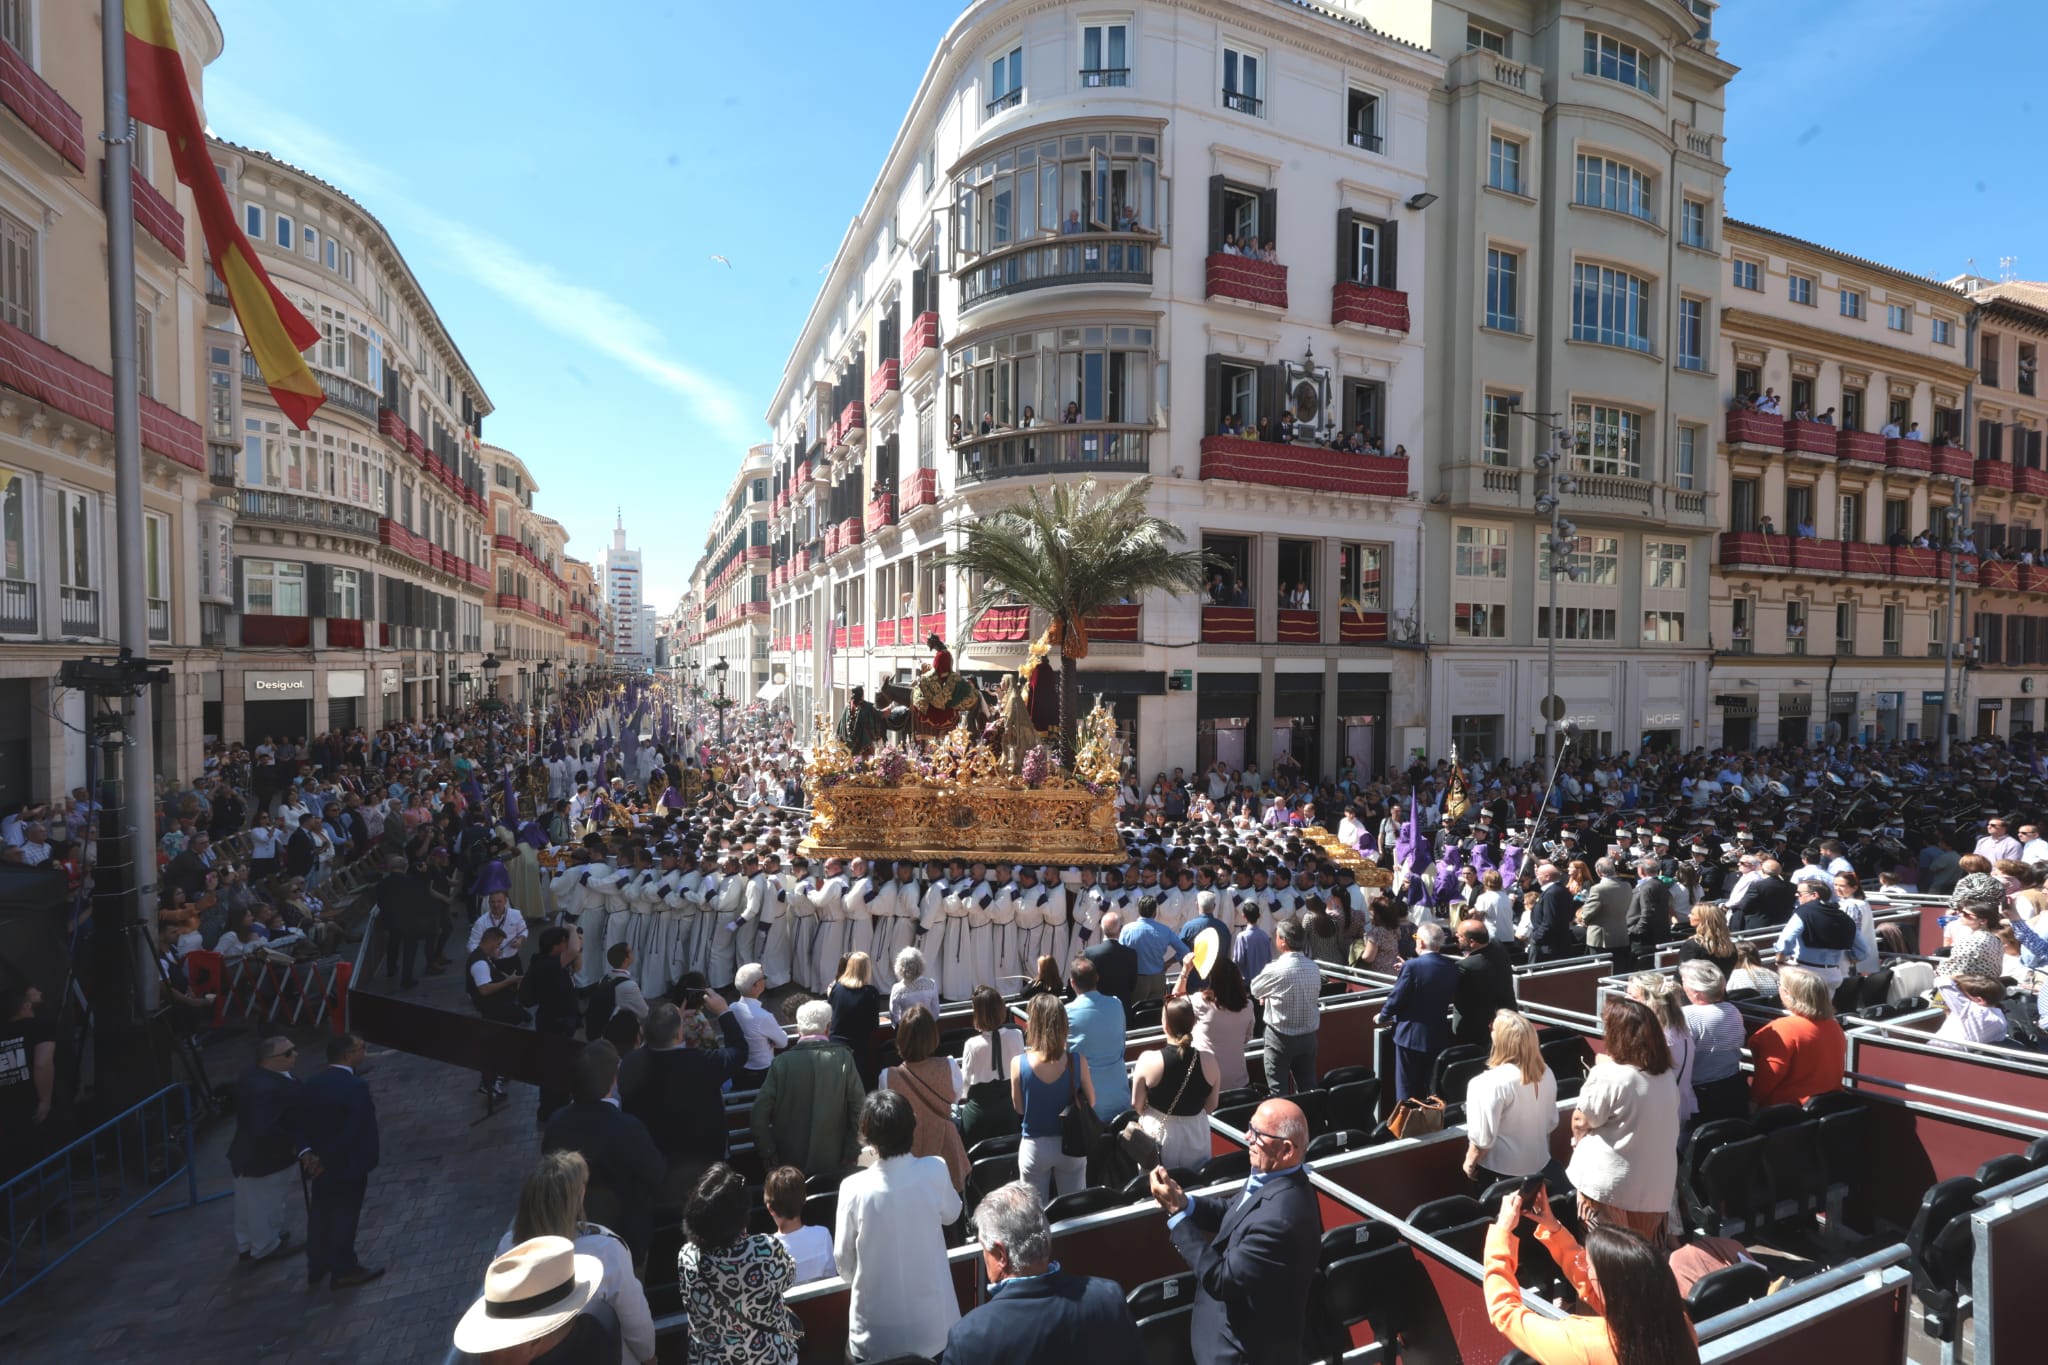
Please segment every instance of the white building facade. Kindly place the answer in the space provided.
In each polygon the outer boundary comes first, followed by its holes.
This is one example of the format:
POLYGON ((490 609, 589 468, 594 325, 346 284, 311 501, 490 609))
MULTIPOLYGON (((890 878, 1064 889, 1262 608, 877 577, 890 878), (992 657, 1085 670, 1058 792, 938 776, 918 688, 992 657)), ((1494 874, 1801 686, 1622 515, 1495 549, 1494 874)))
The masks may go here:
POLYGON ((641 553, 627 547, 621 512, 610 543, 597 562, 598 583, 612 635, 610 660, 619 667, 644 668, 653 661, 653 643, 644 618, 644 581, 641 553))
POLYGON ((1284 752, 1310 774, 1334 774, 1347 755, 1374 772, 1425 743, 1421 552, 1425 447, 1422 290, 1431 251, 1427 197, 1431 92, 1444 80, 1442 60, 1326 10, 1271 4, 1020 5, 987 0, 970 6, 944 37, 797 342, 770 410, 769 655, 801 727, 838 710, 850 685, 908 678, 933 633, 956 645, 960 667, 991 677, 1018 667, 1044 622, 1001 609, 962 640, 968 586, 937 565, 960 525, 1055 481, 1155 479, 1150 507, 1229 567, 1209 595, 1136 601, 1095 621, 1081 683, 1115 710, 1143 775, 1220 760, 1268 768, 1284 752), (1223 433, 1240 420, 1253 433, 1287 420, 1289 442, 1223 433), (1378 454, 1333 448, 1340 429, 1378 454))

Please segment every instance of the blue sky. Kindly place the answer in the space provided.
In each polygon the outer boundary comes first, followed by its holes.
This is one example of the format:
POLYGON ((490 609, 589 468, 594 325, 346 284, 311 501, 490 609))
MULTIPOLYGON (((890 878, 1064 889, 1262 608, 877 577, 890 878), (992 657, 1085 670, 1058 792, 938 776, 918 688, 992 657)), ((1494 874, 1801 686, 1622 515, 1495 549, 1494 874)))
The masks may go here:
MULTIPOLYGON (((274 152, 351 192, 386 224, 497 406, 485 435, 520 454, 542 485, 537 505, 569 527, 571 554, 594 559, 623 506, 630 540, 644 550, 651 601, 665 611, 681 592, 740 454, 767 432, 763 418, 792 342, 959 0, 723 4, 710 0, 601 0, 577 8, 522 0, 351 0, 348 25, 306 23, 280 0, 213 0, 227 49, 206 75, 207 116, 217 135, 274 152)), ((2048 7, 2029 0, 1728 0, 1717 26, 1724 56, 1744 68, 1730 94, 1728 208, 1736 216, 1904 268, 1945 277, 2015 256, 2021 277, 2048 278, 2040 147, 2048 93, 2038 93, 2034 55, 2048 48, 2048 7)))

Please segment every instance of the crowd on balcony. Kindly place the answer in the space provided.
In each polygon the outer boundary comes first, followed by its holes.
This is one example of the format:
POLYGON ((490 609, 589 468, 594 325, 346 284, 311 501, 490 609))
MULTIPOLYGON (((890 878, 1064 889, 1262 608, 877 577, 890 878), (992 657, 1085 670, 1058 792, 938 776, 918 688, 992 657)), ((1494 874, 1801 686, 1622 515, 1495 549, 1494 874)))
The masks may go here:
POLYGON ((1267 423, 1247 423, 1235 410, 1225 414, 1219 423, 1215 434, 1219 436, 1283 444, 1311 445, 1337 452, 1406 460, 1408 455, 1404 444, 1396 444, 1391 452, 1385 451, 1380 440, 1361 423, 1347 430, 1340 426, 1318 430, 1312 423, 1299 420, 1291 406, 1267 423))
MULTIPOLYGON (((1731 402, 1731 410, 1738 412, 1752 412, 1769 416, 1782 416, 1782 401, 1773 388, 1767 387, 1760 393, 1753 391, 1737 395, 1731 402)), ((1926 440, 1917 421, 1900 422, 1888 420, 1877 434, 1886 439, 1900 439, 1921 442, 1926 440)), ((1832 427, 1838 424, 1835 407, 1830 406, 1816 413, 1807 407, 1794 408, 1793 421, 1810 422, 1832 427)))
POLYGON ((1247 235, 1241 242, 1235 234, 1226 234, 1222 241, 1221 254, 1231 256, 1239 256, 1250 260, 1267 263, 1278 263, 1277 253, 1273 239, 1267 239, 1262 243, 1254 237, 1247 235))

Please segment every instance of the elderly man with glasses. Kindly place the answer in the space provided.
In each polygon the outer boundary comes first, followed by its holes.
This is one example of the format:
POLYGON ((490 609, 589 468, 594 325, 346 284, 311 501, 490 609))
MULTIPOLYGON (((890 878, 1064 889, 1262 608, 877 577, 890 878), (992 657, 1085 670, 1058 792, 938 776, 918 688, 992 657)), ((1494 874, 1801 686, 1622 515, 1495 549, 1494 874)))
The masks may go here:
POLYGON ((973 1220, 989 1288, 988 1301, 955 1322, 949 1330, 941 1365, 975 1365, 995 1359, 1019 1365, 1125 1365, 1143 1358, 1143 1344, 1121 1287, 1111 1280, 1065 1273, 1052 1257, 1051 1233, 1040 1197, 1030 1184, 1018 1180, 989 1193, 976 1207, 973 1220))
POLYGON ((1303 1163, 1310 1135, 1303 1111, 1290 1100, 1274 1098, 1258 1106, 1246 1131, 1252 1174, 1236 1195, 1190 1198, 1162 1167, 1150 1173, 1150 1193, 1168 1215, 1168 1231, 1176 1249, 1197 1276, 1191 1326, 1193 1358, 1198 1365, 1243 1365, 1272 1360, 1295 1360, 1301 1355, 1309 1289, 1318 1254, 1321 1225, 1317 1198, 1307 1179, 1303 1163))
POLYGON ((233 1178, 235 1235, 242 1261, 266 1261, 304 1247, 292 1243, 284 1222, 294 1173, 309 1150, 305 1135, 303 1091, 290 1072, 298 1053, 290 1039, 280 1035, 261 1040, 257 1061, 244 1072, 237 1084, 236 1127, 228 1152, 233 1178))

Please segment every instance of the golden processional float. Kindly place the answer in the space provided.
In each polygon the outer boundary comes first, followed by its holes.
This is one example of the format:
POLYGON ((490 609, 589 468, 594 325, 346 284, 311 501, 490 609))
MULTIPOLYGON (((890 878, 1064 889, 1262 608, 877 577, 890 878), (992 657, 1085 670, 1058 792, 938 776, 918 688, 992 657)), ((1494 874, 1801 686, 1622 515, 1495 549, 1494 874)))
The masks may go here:
POLYGON ((1100 699, 1080 722, 1073 760, 1062 763, 1056 747, 1040 740, 1005 681, 998 741, 961 723, 927 744, 880 744, 856 755, 822 716, 804 775, 813 823, 799 850, 814 862, 821 857, 998 861, 1061 865, 1120 864, 1126 857, 1114 806, 1122 755, 1113 717, 1100 699))

